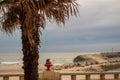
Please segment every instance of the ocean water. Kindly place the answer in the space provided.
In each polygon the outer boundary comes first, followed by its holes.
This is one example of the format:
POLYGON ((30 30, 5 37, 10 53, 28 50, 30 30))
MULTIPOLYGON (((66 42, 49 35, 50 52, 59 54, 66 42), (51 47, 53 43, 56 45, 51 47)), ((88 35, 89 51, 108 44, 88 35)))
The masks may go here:
MULTIPOLYGON (((89 52, 85 53, 86 52, 82 53, 76 53, 78 52, 74 53, 70 52, 72 53, 40 53, 39 56, 40 54, 39 60, 39 64, 44 64, 47 58, 48 59, 49 58, 53 64, 59 64, 72 63, 74 58, 78 56, 78 55, 87 54, 91 54, 100 53, 98 52, 91 52, 87 53, 89 52)), ((22 53, 0 53, 0 63, 7 64, 17 63, 22 64, 23 63, 22 58, 23 57, 22 53)))
MULTIPOLYGON (((48 59, 49 58, 54 65, 59 65, 67 63, 72 63, 74 58, 78 56, 78 55, 91 54, 98 54, 101 52, 94 52, 80 53, 74 53, 70 52, 72 53, 40 53, 39 56, 40 56, 39 60, 39 64, 45 64, 47 58, 48 59)), ((16 64, 23 65, 22 62, 23 64, 22 57, 23 57, 22 53, 0 53, 0 65, 9 65, 16 64)), ((120 71, 120 68, 113 70, 108 70, 111 71, 120 71)))

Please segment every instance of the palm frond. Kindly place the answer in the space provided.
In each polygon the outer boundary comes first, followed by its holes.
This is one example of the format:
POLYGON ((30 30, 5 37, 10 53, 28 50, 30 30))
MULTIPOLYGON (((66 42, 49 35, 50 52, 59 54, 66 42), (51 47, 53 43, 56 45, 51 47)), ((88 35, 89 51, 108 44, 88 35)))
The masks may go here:
POLYGON ((17 16, 13 13, 10 12, 6 14, 6 18, 4 22, 3 23, 3 30, 5 30, 7 32, 12 33, 14 31, 15 27, 19 22, 19 20, 17 16))
MULTIPOLYGON (((6 7, 6 12, 4 12, 4 14, 2 18, 4 18, 3 22, 2 23, 2 28, 4 31, 12 33, 15 29, 15 26, 20 23, 23 26, 28 28, 29 29, 30 29, 36 26, 37 27, 39 26, 44 29, 45 27, 46 20, 53 21, 54 21, 58 24, 62 24, 61 23, 65 24, 65 21, 71 16, 77 16, 79 12, 78 10, 78 6, 79 6, 76 2, 75 0, 14 0, 11 2, 6 2, 6 5, 3 7, 6 7), (12 4, 15 3, 17 4, 12 4)), ((3 5, 0 5, 2 7, 6 0, 5 0, 1 2, 0 3, 1 4, 3 5)), ((26 31, 25 35, 30 34, 30 31, 26 31)), ((31 38, 28 40, 32 40, 31 38)), ((0 20, 2 20, 1 18, 0 20)))
POLYGON ((78 10, 78 6, 80 6, 74 1, 76 0, 38 0, 42 2, 41 3, 40 7, 39 7, 42 13, 40 14, 44 13, 47 18, 47 19, 52 20, 54 21, 55 19, 56 23, 60 24, 61 23, 65 24, 65 20, 68 19, 69 19, 70 16, 77 16, 79 12, 78 10), (48 3, 49 2, 51 3, 48 3))
POLYGON ((12 6, 10 7, 6 6, 8 7, 4 7, 6 8, 2 10, 3 14, 1 16, 2 23, 1 21, 2 25, 3 26, 1 26, 3 31, 7 32, 8 33, 12 33, 15 29, 16 26, 19 22, 19 17, 17 13, 19 13, 18 7, 12 6), (2 21, 2 19, 3 19, 3 20, 2 21))

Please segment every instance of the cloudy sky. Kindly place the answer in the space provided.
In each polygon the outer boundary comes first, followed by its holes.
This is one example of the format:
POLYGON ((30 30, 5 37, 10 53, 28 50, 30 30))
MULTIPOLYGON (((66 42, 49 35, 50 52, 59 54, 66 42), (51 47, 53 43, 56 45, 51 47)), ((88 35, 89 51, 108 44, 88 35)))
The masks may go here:
MULTIPOLYGON (((41 45, 40 52, 99 52, 112 51, 112 47, 114 51, 120 51, 120 0, 78 0, 78 2, 80 5, 79 12, 80 10, 80 15, 77 17, 71 17, 69 21, 67 21, 65 26, 61 25, 59 26, 53 23, 47 23, 46 26, 45 30, 42 30, 41 41, 41 45)), ((20 30, 18 30, 11 36, 9 36, 2 32, 0 32, 0 53, 13 53, 13 52, 17 53, 21 52, 21 35, 20 30)))

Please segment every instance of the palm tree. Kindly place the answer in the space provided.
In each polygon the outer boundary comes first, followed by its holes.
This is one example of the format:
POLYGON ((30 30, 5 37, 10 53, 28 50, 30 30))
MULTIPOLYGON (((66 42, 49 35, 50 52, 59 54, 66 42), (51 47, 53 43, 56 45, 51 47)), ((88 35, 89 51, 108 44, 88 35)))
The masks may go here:
POLYGON ((3 32, 4 31, 9 34, 10 33, 11 35, 14 31, 15 30, 20 28, 21 30, 22 38, 21 36, 22 42, 22 49, 24 57, 23 56, 23 61, 24 67, 23 65, 24 73, 24 79, 27 80, 38 80, 38 65, 40 41, 40 28, 43 28, 44 30, 45 26, 46 20, 53 21, 54 21, 58 24, 62 23, 65 24, 65 20, 70 18, 68 17, 71 16, 77 16, 78 12, 78 5, 75 0, 0 0, 0 28, 3 32))

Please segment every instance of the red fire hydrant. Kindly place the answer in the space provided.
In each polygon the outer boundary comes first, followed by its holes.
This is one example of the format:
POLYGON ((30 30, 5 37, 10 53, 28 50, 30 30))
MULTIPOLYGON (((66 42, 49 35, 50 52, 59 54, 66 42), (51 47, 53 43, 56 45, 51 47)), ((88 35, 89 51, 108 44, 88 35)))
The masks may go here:
POLYGON ((47 59, 45 65, 43 65, 47 67, 46 71, 50 71, 50 67, 52 66, 52 62, 51 64, 50 59, 47 59))

